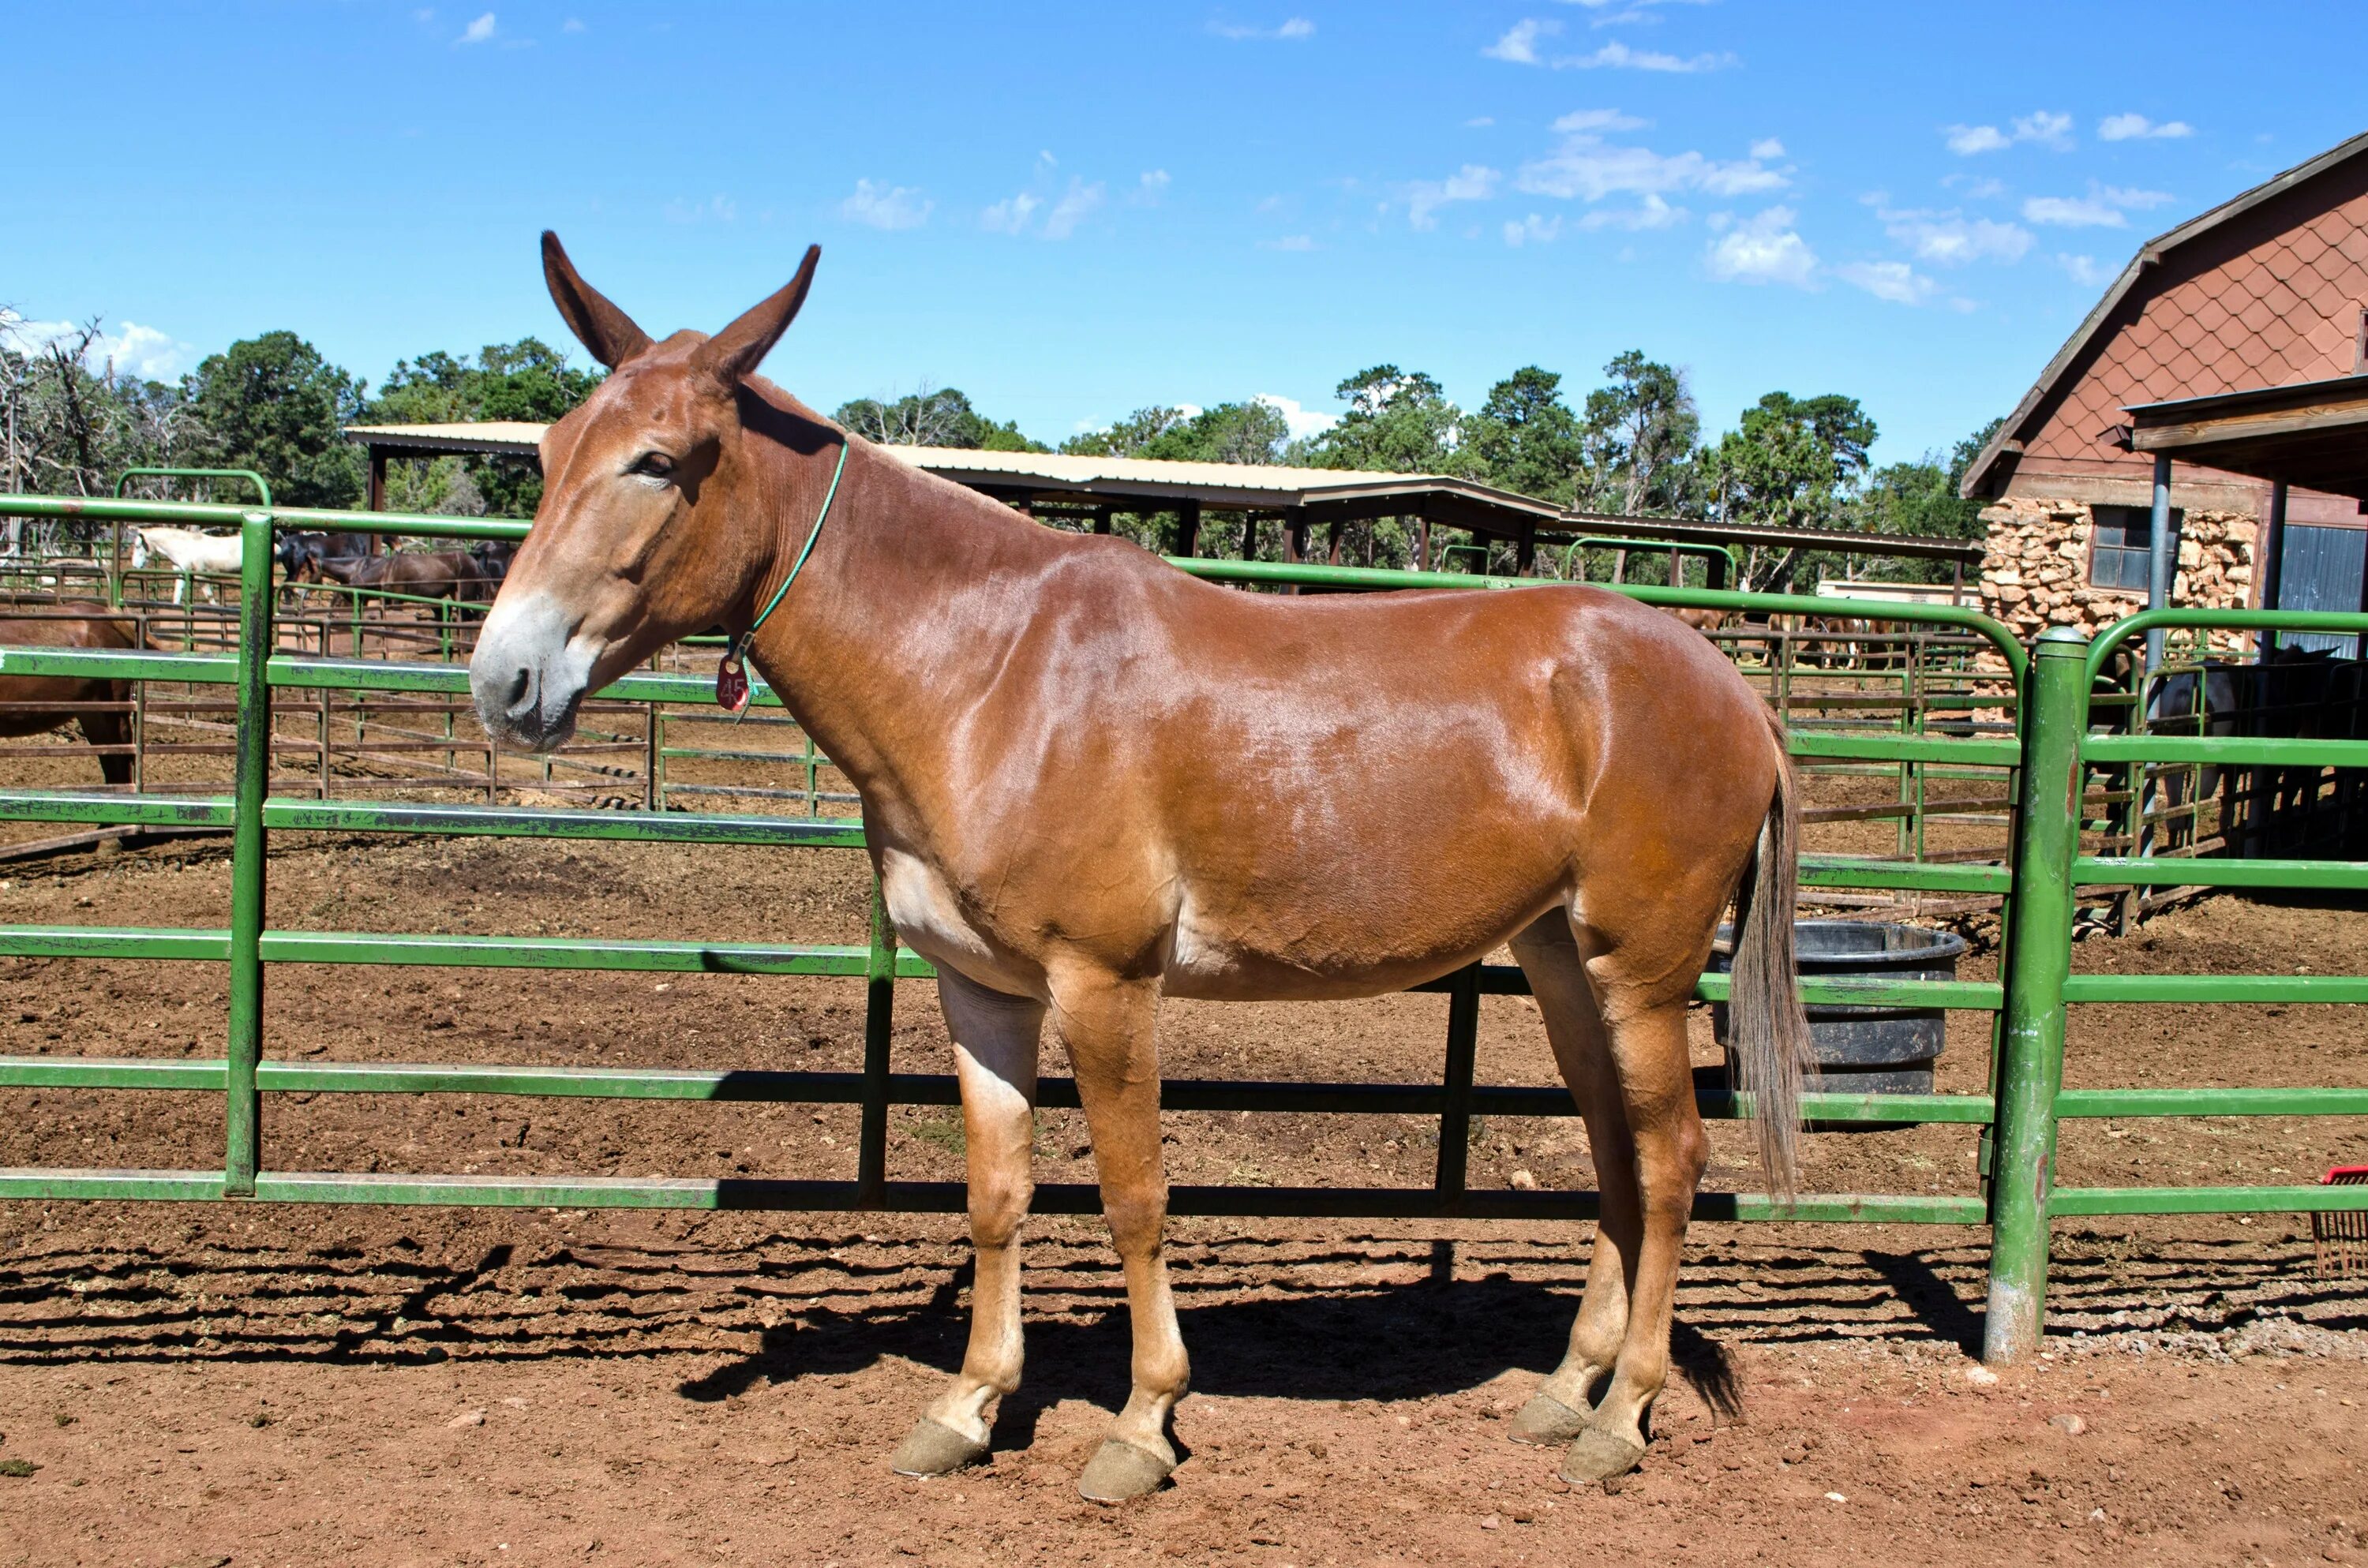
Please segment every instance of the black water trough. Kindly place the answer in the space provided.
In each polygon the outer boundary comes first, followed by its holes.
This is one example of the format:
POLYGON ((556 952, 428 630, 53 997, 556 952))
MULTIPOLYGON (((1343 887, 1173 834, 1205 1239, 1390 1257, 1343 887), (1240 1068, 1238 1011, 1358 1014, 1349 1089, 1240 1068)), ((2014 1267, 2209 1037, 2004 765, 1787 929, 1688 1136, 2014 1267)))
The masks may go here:
MULTIPOLYGON (((1864 1006, 1810 1006, 1807 1012, 1822 1081, 1814 1086, 1821 1092, 1839 1094, 1930 1094, 1934 1085, 1934 1064, 1946 1040, 1943 1009, 1864 1006)), ((1803 920, 1795 923, 1798 968, 1804 978, 1852 977, 1952 980, 1969 944, 1960 936, 1910 926, 1832 920, 1803 920)), ((1731 929, 1722 926, 1710 967, 1724 973, 1731 966, 1731 929)), ((1713 1005, 1713 1035, 1723 1047, 1729 1040, 1729 1012, 1725 1004, 1713 1005)))

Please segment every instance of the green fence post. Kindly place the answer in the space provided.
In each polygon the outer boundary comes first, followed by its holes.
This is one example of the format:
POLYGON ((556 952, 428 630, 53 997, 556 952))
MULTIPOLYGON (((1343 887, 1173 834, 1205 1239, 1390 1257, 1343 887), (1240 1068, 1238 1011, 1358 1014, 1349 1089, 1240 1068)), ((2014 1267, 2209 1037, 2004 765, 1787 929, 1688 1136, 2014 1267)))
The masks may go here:
POLYGON ((867 989, 864 1056, 856 1203, 859 1209, 878 1209, 885 1204, 885 1152, 889 1099, 896 935, 876 881, 871 910, 870 948, 866 969, 867 989))
POLYGON ((1991 1185, 1992 1252, 1983 1359, 1995 1365, 2017 1362, 2039 1349, 2044 1324, 2056 1129, 2055 1098, 2061 1085, 2073 907, 2072 866, 2080 833, 2079 748, 2086 707, 2086 642, 2069 629, 2053 628, 2036 642, 2023 718, 2023 761, 2018 806, 1996 1109, 1995 1178, 1991 1185))
POLYGON ((272 648, 270 514, 257 511, 243 517, 235 759, 233 789, 233 886, 230 922, 227 1039, 225 1194, 253 1196, 259 1157, 259 1099, 256 1077, 260 1056, 263 977, 260 946, 264 924, 266 840, 262 812, 268 786, 272 732, 268 663, 272 648))

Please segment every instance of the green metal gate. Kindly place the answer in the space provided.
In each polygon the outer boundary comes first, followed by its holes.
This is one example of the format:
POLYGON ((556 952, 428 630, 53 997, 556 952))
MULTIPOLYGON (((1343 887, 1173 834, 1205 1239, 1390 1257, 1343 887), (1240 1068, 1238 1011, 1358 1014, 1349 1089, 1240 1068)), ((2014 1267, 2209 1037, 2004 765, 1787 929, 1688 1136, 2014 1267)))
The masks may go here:
MULTIPOLYGON (((231 796, 181 800, 78 791, 0 790, 0 819, 229 828, 233 835, 233 898, 225 929, 0 926, 0 955, 218 961, 230 970, 227 1054, 211 1061, 0 1056, 0 1087, 205 1090, 224 1096, 224 1165, 214 1170, 0 1169, 0 1199, 129 1199, 647 1208, 961 1210, 961 1184, 890 1181, 886 1157, 889 1107, 956 1103, 951 1076, 894 1073, 889 1050, 894 983, 933 973, 897 946, 875 892, 868 943, 857 946, 523 938, 273 930, 265 921, 268 834, 317 829, 849 849, 863 846, 860 822, 721 813, 581 812, 270 798, 266 782, 273 688, 465 694, 464 669, 276 654, 268 547, 275 527, 334 528, 458 538, 518 538, 525 525, 398 516, 0 496, 0 516, 85 515, 109 521, 238 520, 245 541, 235 654, 0 650, 0 674, 77 674, 233 687, 239 714, 237 767, 231 796), (784 974, 861 978, 867 988, 864 1066, 857 1073, 373 1064, 266 1060, 261 1003, 268 965, 287 962, 784 974), (855 1181, 599 1176, 526 1177, 278 1171, 262 1160, 261 1096, 285 1092, 444 1093, 852 1103, 862 1108, 855 1181)), ((1991 1178, 1983 1196, 1823 1193, 1783 1202, 1752 1194, 1702 1194, 1701 1219, 1993 1224, 1990 1355, 2007 1360, 2036 1346, 2044 1298, 2049 1221, 2057 1215, 2368 1208, 2368 1187, 2056 1190, 2051 1179, 2055 1124, 2065 1115, 2368 1114, 2368 1089, 2062 1091, 2065 1006, 2083 1001, 2368 1001, 2368 978, 2071 976, 2069 930, 2074 880, 2146 881, 2157 867, 2079 856, 2081 761, 2187 758, 2368 764, 2368 743, 2085 735, 2089 677, 2115 642, 2162 618, 2136 618, 2089 644, 2060 634, 2043 639, 2035 665, 1996 621, 1952 606, 1857 606, 1868 616, 1974 632, 1997 648, 2021 702, 2021 738, 1853 732, 1793 733, 1795 756, 2017 770, 2013 866, 1804 857, 1804 886, 2002 894, 2009 925, 2004 982, 1804 981, 1805 1000, 1969 1009, 1999 1014, 1991 1095, 1803 1096, 1816 1122, 1948 1123, 1980 1128, 1991 1178)), ((1525 991, 1517 968, 1477 965, 1421 988, 1448 994, 1444 1071, 1437 1086, 1176 1080, 1163 1087, 1167 1109, 1432 1114, 1440 1119, 1439 1164, 1431 1188, 1177 1187, 1170 1206, 1178 1214, 1585 1218, 1595 1212, 1591 1192, 1470 1191, 1463 1178, 1473 1115, 1575 1115, 1563 1091, 1474 1083, 1479 996, 1525 991)), ((1252 585, 1519 591, 1523 580, 1190 559, 1175 563, 1203 577, 1252 585)), ((2368 864, 2179 861, 2164 879, 2237 886, 2368 887, 2368 864)), ((1830 614, 1839 601, 1679 588, 1627 589, 1654 604, 1830 614)), ((707 695, 703 678, 638 673, 601 695, 629 701, 698 701, 707 695)), ((2173 622, 2362 631, 2368 617, 2219 614, 2173 622)), ((1099 1194, 1082 1183, 1039 1187, 1041 1211, 1092 1212, 1099 1194)), ((1746 1097, 1704 1091, 1705 1115, 1748 1116, 1746 1097)), ((1076 1106, 1072 1082, 1046 1079, 1041 1104, 1076 1106)), ((1698 996, 1724 997, 1725 977, 1704 975, 1698 996)))

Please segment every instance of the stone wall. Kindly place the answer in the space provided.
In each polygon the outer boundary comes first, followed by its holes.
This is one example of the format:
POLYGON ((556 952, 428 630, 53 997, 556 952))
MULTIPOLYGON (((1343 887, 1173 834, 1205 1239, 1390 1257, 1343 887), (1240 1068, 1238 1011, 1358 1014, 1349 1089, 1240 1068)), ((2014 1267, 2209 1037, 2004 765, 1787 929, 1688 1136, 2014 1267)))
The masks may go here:
MULTIPOLYGON (((2055 500, 2012 498, 1997 503, 1979 514, 1988 528, 1980 591, 1984 608, 2026 640, 2051 625, 2071 626, 2087 634, 2145 608, 2145 594, 2098 587, 2088 582, 2093 515, 2085 504, 2055 500)), ((2189 510, 2181 524, 2171 603, 2185 607, 2245 608, 2252 602, 2252 558, 2256 522, 2249 514, 2231 511, 2189 510)))

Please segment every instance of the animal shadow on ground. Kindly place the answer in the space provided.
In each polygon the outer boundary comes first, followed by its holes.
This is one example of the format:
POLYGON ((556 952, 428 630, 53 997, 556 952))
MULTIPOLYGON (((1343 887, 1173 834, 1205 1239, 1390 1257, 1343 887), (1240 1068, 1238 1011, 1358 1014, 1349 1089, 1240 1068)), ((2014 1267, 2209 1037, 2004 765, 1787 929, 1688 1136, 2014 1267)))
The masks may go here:
MULTIPOLYGON (((520 1233, 423 1245, 405 1235, 359 1245, 220 1239, 22 1241, 0 1263, 0 1363, 302 1361, 412 1366, 458 1358, 524 1360, 683 1358, 682 1398, 718 1401, 763 1383, 858 1372, 894 1358, 949 1372, 959 1367, 968 1330, 969 1249, 953 1238, 860 1236, 807 1229, 742 1238, 700 1233, 695 1221, 678 1240, 596 1241, 520 1233)), ((1543 1371, 1560 1357, 1584 1278, 1584 1252, 1567 1237, 1509 1235, 1452 1241, 1386 1233, 1310 1238, 1237 1236, 1178 1243, 1171 1251, 1176 1297, 1200 1392, 1314 1400, 1407 1399, 1469 1390, 1513 1369, 1543 1371)), ((1978 1343, 1986 1255, 1976 1244, 1913 1250, 1723 1240, 1706 1242, 1682 1274, 1673 1350, 1677 1371, 1723 1419, 1741 1403, 1732 1345, 1856 1340, 1969 1350, 1978 1343)), ((2368 1328, 2368 1279, 2314 1279, 2307 1240, 2264 1244, 2060 1234, 2050 1291, 2053 1332, 2222 1332, 2263 1316, 2298 1316, 2327 1329, 2368 1328)), ((997 1442, 1028 1441, 1042 1411, 1066 1398, 1112 1404, 1127 1387, 1130 1342, 1122 1284, 1108 1246, 1083 1232, 1035 1241, 1029 1255, 1029 1380, 1003 1410, 997 1442)))

